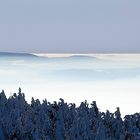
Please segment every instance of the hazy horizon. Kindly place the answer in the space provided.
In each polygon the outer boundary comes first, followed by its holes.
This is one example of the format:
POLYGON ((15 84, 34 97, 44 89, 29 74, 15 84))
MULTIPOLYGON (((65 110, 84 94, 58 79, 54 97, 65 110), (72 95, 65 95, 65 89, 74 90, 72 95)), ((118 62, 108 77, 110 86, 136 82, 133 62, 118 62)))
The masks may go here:
MULTIPOLYGON (((117 55, 109 54, 92 54, 87 56, 94 56, 92 57, 61 57, 61 58, 54 56, 57 54, 46 54, 50 57, 44 59, 40 59, 40 57, 17 57, 18 55, 14 57, 0 57, 0 77, 1 88, 0 90, 4 89, 7 96, 10 96, 10 93, 13 93, 17 91, 20 86, 25 94, 28 103, 31 101, 31 97, 38 98, 42 101, 45 97, 48 101, 57 101, 62 98, 69 103, 71 102, 77 105, 82 101, 87 100, 90 104, 93 100, 97 101, 99 108, 103 110, 109 109, 110 111, 114 111, 116 107, 120 107, 122 115, 134 113, 139 111, 139 97, 140 85, 139 87, 140 79, 140 54, 115 54, 117 55)), ((66 56, 66 54, 63 55, 66 56)))
POLYGON ((22 51, 24 52, 20 51, 19 52, 13 51, 0 51, 0 53, 28 53, 41 54, 139 54, 140 52, 123 52, 119 53, 115 52, 103 52, 105 53, 99 52, 45 52, 47 51, 41 52, 30 52, 22 51))

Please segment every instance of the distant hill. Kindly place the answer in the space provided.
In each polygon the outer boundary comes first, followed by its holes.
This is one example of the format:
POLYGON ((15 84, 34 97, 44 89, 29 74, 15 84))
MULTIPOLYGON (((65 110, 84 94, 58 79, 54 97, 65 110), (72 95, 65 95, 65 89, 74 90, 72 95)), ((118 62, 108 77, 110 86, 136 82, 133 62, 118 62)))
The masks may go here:
POLYGON ((85 58, 90 59, 97 59, 97 58, 93 56, 83 55, 73 55, 68 57, 69 58, 80 58, 80 59, 84 58, 85 60, 85 58))
POLYGON ((19 53, 5 52, 0 52, 0 57, 38 57, 38 56, 28 53, 19 53))

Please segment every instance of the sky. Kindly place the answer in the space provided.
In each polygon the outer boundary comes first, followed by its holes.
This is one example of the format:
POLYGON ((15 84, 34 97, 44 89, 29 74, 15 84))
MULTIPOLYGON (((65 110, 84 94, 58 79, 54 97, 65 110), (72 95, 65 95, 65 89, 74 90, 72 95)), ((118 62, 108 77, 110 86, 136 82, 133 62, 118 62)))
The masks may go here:
POLYGON ((139 9, 140 1, 138 0, 133 1, 131 0, 118 0, 114 1, 110 0, 69 0, 52 0, 22 0, 24 1, 16 0, 5 0, 7 1, 0 0, 0 51, 18 52, 51 53, 140 53, 140 7, 139 9))

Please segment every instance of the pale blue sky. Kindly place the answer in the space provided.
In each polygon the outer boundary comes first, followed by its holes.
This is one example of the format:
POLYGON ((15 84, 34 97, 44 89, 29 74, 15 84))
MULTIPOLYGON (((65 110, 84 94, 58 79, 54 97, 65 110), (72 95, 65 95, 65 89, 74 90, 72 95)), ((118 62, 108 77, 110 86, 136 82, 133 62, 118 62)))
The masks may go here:
POLYGON ((14 0, 0 0, 0 51, 25 52, 34 52, 71 53, 87 53, 98 52, 102 53, 119 52, 140 52, 140 0, 115 0, 117 1, 109 0, 55 0, 14 0))

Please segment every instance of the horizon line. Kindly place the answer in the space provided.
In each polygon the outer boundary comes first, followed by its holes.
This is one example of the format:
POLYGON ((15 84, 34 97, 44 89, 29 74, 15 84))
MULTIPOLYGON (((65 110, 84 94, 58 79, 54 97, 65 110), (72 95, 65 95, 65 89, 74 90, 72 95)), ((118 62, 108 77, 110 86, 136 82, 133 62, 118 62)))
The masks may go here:
POLYGON ((20 51, 16 52, 17 51, 0 51, 0 53, 17 53, 21 54, 25 53, 30 54, 140 54, 140 52, 32 52, 22 51, 24 52, 20 51))

